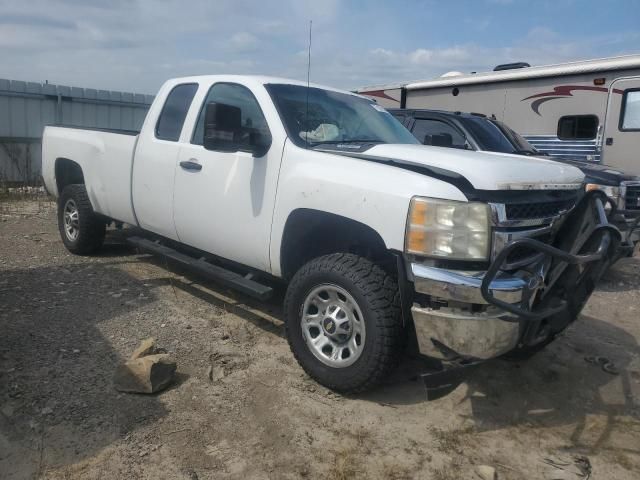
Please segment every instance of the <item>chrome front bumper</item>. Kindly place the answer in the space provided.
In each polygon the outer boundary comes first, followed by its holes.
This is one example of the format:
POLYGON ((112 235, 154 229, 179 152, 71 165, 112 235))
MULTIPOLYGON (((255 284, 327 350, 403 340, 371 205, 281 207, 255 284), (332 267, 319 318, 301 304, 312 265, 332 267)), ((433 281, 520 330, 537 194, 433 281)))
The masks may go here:
POLYGON ((438 310, 413 306, 411 310, 414 322, 419 349, 421 354, 444 360, 459 356, 485 360, 499 356, 512 350, 517 346, 520 335, 520 324, 517 317, 496 309, 481 313, 470 313, 462 310, 458 311, 454 309, 438 310))
MULTIPOLYGON (((516 347, 520 336, 520 324, 517 316, 493 307, 487 307, 483 313, 473 313, 465 309, 449 308, 435 309, 414 304, 411 309, 420 353, 435 358, 446 359, 449 350, 458 354, 479 359, 487 359, 502 355, 516 347)), ((453 302, 459 302, 464 304, 489 305, 480 292, 484 273, 463 273, 412 263, 410 268, 416 293, 423 294, 453 302)), ((531 294, 532 280, 527 278, 504 275, 492 282, 490 287, 495 297, 509 303, 518 304, 531 294)))
MULTIPOLYGON (((478 304, 488 304, 481 294, 481 286, 485 272, 474 272, 468 273, 449 270, 412 263, 411 270, 416 292, 455 301, 478 304)), ((523 299, 523 292, 530 284, 531 280, 523 276, 512 276, 504 275, 491 282, 491 289, 496 297, 508 303, 520 303, 523 299)))
POLYGON ((421 354, 445 360, 460 359, 489 359, 505 354, 522 344, 531 345, 541 342, 541 335, 556 334, 576 318, 591 292, 595 283, 610 264, 620 240, 620 231, 608 223, 602 201, 595 193, 586 195, 579 213, 560 234, 559 246, 555 247, 531 238, 518 238, 506 245, 485 272, 466 272, 438 268, 418 263, 409 263, 406 275, 413 285, 414 295, 411 310, 419 350, 421 354), (538 253, 532 263, 518 270, 502 271, 510 254, 523 246, 538 253))

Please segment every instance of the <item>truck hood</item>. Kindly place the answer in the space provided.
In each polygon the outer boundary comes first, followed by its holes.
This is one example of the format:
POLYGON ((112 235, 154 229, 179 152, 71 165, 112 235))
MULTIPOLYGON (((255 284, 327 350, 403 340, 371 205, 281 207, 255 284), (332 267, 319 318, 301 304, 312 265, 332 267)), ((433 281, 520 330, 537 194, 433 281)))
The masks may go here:
POLYGON ((364 156, 388 162, 429 168, 459 175, 465 179, 477 190, 562 190, 579 188, 585 176, 581 170, 571 165, 540 158, 526 157, 510 154, 470 151, 439 147, 403 144, 380 144, 366 150, 364 156))

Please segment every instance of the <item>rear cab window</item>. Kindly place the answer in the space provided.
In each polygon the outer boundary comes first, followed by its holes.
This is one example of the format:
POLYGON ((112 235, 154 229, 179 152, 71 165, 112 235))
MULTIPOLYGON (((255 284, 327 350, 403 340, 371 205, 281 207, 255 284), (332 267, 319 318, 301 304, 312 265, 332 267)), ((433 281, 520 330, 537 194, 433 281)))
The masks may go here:
POLYGON ((155 135, 158 139, 170 141, 178 141, 190 106, 195 95, 198 89, 198 84, 194 83, 176 85, 167 96, 161 112, 158 118, 155 129, 155 135))

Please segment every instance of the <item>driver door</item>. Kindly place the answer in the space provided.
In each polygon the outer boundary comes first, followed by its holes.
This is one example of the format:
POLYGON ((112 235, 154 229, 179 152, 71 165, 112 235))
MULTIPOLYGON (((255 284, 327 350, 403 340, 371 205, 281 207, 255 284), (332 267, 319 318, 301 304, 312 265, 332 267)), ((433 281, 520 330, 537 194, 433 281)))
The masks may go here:
POLYGON ((177 233, 181 242, 224 258, 265 271, 270 272, 269 251, 270 231, 276 191, 277 178, 283 145, 274 139, 266 153, 258 158, 245 151, 231 152, 208 150, 203 146, 205 126, 205 107, 210 101, 240 108, 242 127, 268 132, 269 128, 265 117, 253 93, 245 86, 235 83, 216 83, 211 87, 202 104, 190 141, 183 144, 178 154, 174 184, 173 214, 177 233))

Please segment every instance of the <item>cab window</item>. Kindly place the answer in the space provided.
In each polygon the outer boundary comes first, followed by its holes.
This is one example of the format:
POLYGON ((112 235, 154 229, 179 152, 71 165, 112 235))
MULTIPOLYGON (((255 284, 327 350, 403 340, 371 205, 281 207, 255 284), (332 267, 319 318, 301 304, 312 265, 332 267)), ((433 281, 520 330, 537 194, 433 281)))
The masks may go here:
POLYGON ((241 112, 241 123, 244 128, 261 133, 267 136, 270 135, 266 119, 256 99, 251 91, 246 87, 238 84, 226 83, 217 83, 211 87, 201 109, 199 116, 192 138, 191 143, 197 145, 203 145, 205 114, 205 108, 207 104, 213 102, 234 106, 239 108, 241 112))
POLYGON ((396 118, 401 124, 405 125, 406 117, 406 115, 402 113, 392 112, 390 112, 394 118, 396 118))
POLYGON ((194 96, 198 88, 197 84, 191 83, 189 84, 183 84, 175 86, 168 95, 157 122, 155 132, 156 138, 171 141, 178 141, 186 116, 194 96))
POLYGON ((466 140, 460 131, 451 125, 443 121, 432 119, 417 118, 415 121, 412 131, 413 135, 424 145, 429 145, 462 149, 466 148, 466 140))
POLYGON ((640 130, 640 90, 626 90, 623 95, 620 124, 619 126, 621 131, 629 131, 640 130))

